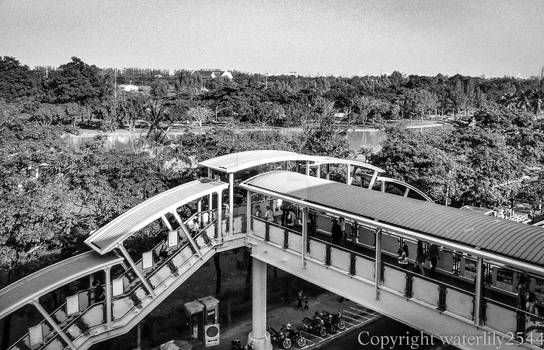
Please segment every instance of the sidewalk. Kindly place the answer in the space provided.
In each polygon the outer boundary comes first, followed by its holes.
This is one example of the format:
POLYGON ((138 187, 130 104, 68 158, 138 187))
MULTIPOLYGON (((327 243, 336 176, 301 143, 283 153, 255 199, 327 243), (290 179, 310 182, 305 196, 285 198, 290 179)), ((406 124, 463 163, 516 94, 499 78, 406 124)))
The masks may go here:
MULTIPOLYGON (((309 300, 309 310, 298 310, 294 308, 295 304, 267 309, 267 325, 278 330, 286 323, 291 323, 292 327, 296 329, 304 317, 311 317, 317 310, 325 310, 331 312, 335 312, 340 311, 345 317, 347 328, 345 331, 323 338, 309 334, 303 334, 308 340, 308 344, 304 349, 316 348, 332 340, 342 336, 365 324, 372 322, 380 317, 380 316, 373 312, 363 308, 357 304, 347 300, 341 301, 337 295, 330 293, 325 293, 309 300)), ((246 319, 231 326, 225 329, 221 329, 221 345, 208 348, 216 350, 228 350, 231 346, 231 340, 237 337, 241 340, 244 346, 247 342, 247 335, 251 330, 252 324, 251 319, 246 319)), ((192 349, 204 349, 203 345, 195 345, 192 349)), ((293 349, 298 348, 293 345, 293 349)))

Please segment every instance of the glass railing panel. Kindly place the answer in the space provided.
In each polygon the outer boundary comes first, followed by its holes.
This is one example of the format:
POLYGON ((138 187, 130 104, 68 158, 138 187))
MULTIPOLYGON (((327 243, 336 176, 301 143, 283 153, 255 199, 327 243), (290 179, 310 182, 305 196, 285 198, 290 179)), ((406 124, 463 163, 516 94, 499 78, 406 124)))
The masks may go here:
POLYGON ((265 238, 266 228, 266 222, 263 221, 259 219, 253 218, 253 234, 263 239, 265 238))
POLYGON ((439 303, 439 285, 430 281, 414 275, 412 284, 412 288, 413 298, 420 300, 429 304, 437 306, 439 303))
POLYGON ((43 350, 61 350, 65 348, 66 347, 62 341, 58 338, 56 338, 54 339, 43 347, 43 350))
POLYGON ((100 325, 104 324, 106 321, 104 317, 105 313, 105 306, 103 302, 94 305, 89 308, 81 317, 82 320, 88 328, 91 328, 100 325))
POLYGON ((134 301, 127 295, 127 296, 122 297, 114 299, 112 305, 112 319, 114 320, 118 320, 124 317, 135 305, 134 301))
POLYGON ((486 304, 485 315, 485 322, 486 326, 501 332, 508 334, 515 334, 517 329, 517 312, 513 309, 505 305, 500 304, 495 302, 488 301, 486 304))
POLYGON ((284 241, 284 229, 281 228, 277 226, 271 224, 269 228, 269 233, 270 241, 283 247, 284 241))
POLYGON ((338 248, 332 247, 331 248, 331 265, 335 267, 345 271, 348 272, 350 271, 350 266, 351 260, 350 253, 344 250, 338 248))
POLYGON ((309 254, 311 258, 315 259, 320 262, 325 263, 326 259, 326 244, 320 242, 313 239, 310 239, 309 243, 310 241, 309 248, 310 246, 309 254))
POLYGON ((470 320, 473 318, 474 296, 464 292, 458 290, 453 288, 447 288, 447 297, 446 302, 448 311, 456 314, 470 320))
POLYGON ((374 281, 375 267, 375 263, 374 261, 367 258, 361 256, 357 256, 356 258, 355 269, 355 274, 367 280, 374 281))
POLYGON ((300 254, 302 251, 302 237, 300 233, 298 232, 288 231, 288 249, 292 250, 300 254))
POLYGON ((233 230, 234 234, 236 234, 246 232, 246 225, 245 214, 240 214, 242 215, 235 216, 233 219, 233 230))
POLYGON ((406 286, 406 275, 404 272, 386 265, 383 270, 383 274, 384 286, 398 292, 404 293, 406 286))

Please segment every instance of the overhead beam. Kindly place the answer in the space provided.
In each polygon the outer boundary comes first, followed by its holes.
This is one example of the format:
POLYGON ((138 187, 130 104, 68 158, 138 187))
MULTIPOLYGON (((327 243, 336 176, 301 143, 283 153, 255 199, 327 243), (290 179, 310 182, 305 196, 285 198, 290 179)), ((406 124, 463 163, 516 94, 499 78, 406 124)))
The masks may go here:
POLYGON ((134 271, 134 272, 142 282, 142 283, 147 290, 153 298, 157 297, 153 289, 143 274, 137 267, 124 246, 121 241, 121 243, 118 243, 118 247, 129 264, 134 271))
POLYGON ((56 322, 43 307, 39 302, 38 300, 34 300, 32 303, 34 306, 57 333, 66 343, 70 348, 75 350, 77 348, 70 339, 67 335, 56 322))

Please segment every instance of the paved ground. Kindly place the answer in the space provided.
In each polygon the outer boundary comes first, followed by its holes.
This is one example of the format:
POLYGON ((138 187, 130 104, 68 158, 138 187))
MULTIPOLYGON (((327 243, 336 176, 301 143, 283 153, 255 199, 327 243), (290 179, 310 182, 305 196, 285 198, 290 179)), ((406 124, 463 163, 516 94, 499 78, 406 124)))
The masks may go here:
MULTIPOLYGON (((318 348, 355 330, 380 318, 381 316, 370 310, 366 309, 355 303, 344 299, 343 302, 336 294, 321 294, 318 298, 309 299, 309 310, 298 310, 293 306, 282 306, 267 310, 267 325, 279 330, 283 324, 290 323, 294 329, 299 325, 305 316, 311 317, 318 310, 325 310, 331 312, 335 312, 340 311, 345 316, 346 326, 346 330, 332 335, 329 334, 324 338, 305 332, 302 333, 307 339, 307 345, 303 349, 313 349, 318 348)), ((251 319, 248 319, 234 324, 227 329, 222 329, 221 334, 221 345, 209 348, 210 349, 219 350, 230 349, 231 345, 231 340, 238 336, 244 345, 247 340, 247 335, 251 330, 251 319)), ((204 349, 200 344, 193 344, 193 349, 204 349)), ((292 348, 296 349, 299 347, 293 346, 292 348)))

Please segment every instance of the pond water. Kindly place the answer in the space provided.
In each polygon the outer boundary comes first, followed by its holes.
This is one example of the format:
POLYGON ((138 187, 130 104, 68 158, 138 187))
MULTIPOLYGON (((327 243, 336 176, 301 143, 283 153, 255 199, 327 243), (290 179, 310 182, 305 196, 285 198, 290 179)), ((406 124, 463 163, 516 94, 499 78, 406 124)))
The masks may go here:
MULTIPOLYGON (((66 134, 62 137, 67 143, 78 149, 85 144, 93 140, 93 138, 100 135, 105 138, 105 145, 107 149, 128 150, 134 150, 138 144, 138 140, 145 137, 145 130, 138 130, 134 132, 129 132, 125 130, 121 130, 113 133, 102 133, 98 131, 89 131, 83 132, 79 135, 66 134)), ((368 128, 357 128, 348 131, 346 137, 349 148, 353 151, 358 151, 362 148, 370 149, 373 153, 379 151, 382 143, 387 136, 383 130, 368 128)), ((404 126, 409 130, 416 132, 432 129, 438 127, 452 127, 448 124, 430 124, 424 125, 404 126)), ((168 134, 169 138, 175 140, 179 139, 184 136, 185 131, 170 131, 168 134)), ((295 134, 301 132, 301 128, 285 128, 279 129, 281 133, 288 134, 295 134)))

